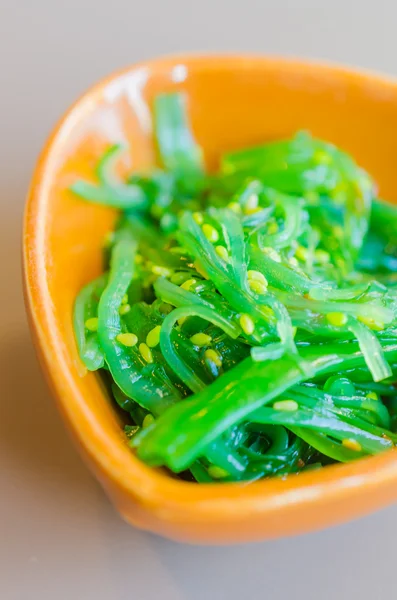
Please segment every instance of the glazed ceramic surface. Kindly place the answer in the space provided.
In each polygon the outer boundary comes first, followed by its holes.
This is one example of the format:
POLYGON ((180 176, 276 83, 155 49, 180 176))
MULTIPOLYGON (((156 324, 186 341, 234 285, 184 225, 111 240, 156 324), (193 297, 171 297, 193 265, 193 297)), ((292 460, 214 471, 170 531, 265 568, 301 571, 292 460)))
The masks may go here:
POLYGON ((208 168, 213 169, 223 151, 288 136, 300 128, 340 145, 375 177, 383 197, 397 202, 397 83, 369 73, 357 73, 331 66, 260 57, 188 57, 180 56, 143 63, 116 74, 94 87, 73 106, 54 131, 40 158, 32 182, 25 215, 24 256, 26 298, 33 333, 45 372, 65 421, 84 457, 123 517, 136 526, 181 541, 219 543, 265 539, 313 530, 359 516, 386 505, 397 497, 397 455, 393 450, 377 457, 293 476, 262 481, 248 485, 229 484, 201 485, 179 481, 163 471, 149 468, 140 462, 127 446, 118 416, 97 375, 86 372, 78 357, 72 326, 72 310, 75 297, 82 286, 101 272, 103 236, 112 228, 115 216, 112 211, 83 202, 69 193, 68 188, 77 177, 93 178, 93 167, 104 149, 111 143, 124 142, 129 147, 121 170, 148 168, 154 161, 150 104, 158 92, 177 90, 186 92, 194 133, 205 151, 208 168))

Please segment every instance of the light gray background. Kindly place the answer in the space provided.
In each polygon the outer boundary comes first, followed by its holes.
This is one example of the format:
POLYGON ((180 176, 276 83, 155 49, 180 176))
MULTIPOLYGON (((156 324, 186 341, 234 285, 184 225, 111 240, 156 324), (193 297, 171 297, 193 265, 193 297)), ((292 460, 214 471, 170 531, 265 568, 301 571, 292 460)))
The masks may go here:
POLYGON ((44 385, 34 357, 26 325, 19 279, 20 225, 24 197, 36 155, 55 120, 88 85, 114 69, 157 54, 187 51, 231 51, 266 52, 324 58, 397 74, 397 2, 389 0, 166 0, 0 0, 0 374, 0 458, 2 462, 0 494, 0 599, 5 600, 123 600, 131 597, 137 600, 223 600, 265 598, 271 600, 335 600, 395 598, 397 506, 363 520, 316 534, 269 543, 225 548, 188 547, 161 540, 128 527, 118 517, 72 447, 44 385))

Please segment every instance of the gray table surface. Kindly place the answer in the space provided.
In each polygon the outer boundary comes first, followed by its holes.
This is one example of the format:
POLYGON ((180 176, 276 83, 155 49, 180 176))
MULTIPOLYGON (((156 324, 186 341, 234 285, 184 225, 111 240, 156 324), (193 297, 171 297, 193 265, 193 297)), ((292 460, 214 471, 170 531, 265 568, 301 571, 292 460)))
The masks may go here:
POLYGON ((360 598, 364 600, 395 598, 395 541, 397 534, 397 506, 356 522, 315 534, 268 543, 224 548, 186 547, 132 529, 121 521, 73 449, 43 382, 29 340, 21 294, 19 267, 20 222, 25 194, 36 155, 55 120, 88 85, 114 69, 157 54, 187 51, 231 51, 266 52, 322 58, 397 73, 397 4, 391 0, 334 0, 330 3, 319 0, 167 0, 0 0, 0 282, 0 445, 1 477, 0 510, 0 599, 5 600, 120 600, 131 597, 140 600, 184 600, 256 598, 322 600, 360 598))

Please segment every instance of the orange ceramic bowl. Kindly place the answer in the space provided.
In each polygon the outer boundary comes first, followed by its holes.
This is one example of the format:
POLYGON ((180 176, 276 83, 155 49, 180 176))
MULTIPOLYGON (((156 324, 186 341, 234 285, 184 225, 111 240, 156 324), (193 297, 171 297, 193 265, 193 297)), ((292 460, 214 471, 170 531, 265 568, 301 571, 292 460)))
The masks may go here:
POLYGON ((383 197, 397 201, 397 82, 368 73, 359 73, 337 67, 273 58, 251 57, 179 57, 148 61, 111 76, 87 92, 69 111, 55 129, 40 158, 33 179, 25 214, 24 259, 27 304, 34 336, 44 368, 66 423, 83 455, 122 516, 135 526, 181 541, 208 543, 223 543, 265 539, 313 530, 359 516, 386 505, 397 497, 397 455, 393 450, 379 456, 282 479, 270 479, 248 485, 232 484, 201 485, 179 481, 161 470, 152 469, 141 463, 127 446, 118 416, 97 376, 86 372, 78 357, 72 326, 72 309, 75 297, 82 286, 101 272, 101 246, 104 234, 112 227, 115 215, 111 210, 84 203, 68 192, 68 187, 77 176, 91 177, 96 159, 110 142, 126 141, 130 149, 130 165, 139 170, 153 162, 150 104, 156 94, 168 90, 182 90, 187 93, 194 132, 205 150, 208 167, 213 169, 223 151, 290 135, 299 129, 306 129, 345 148, 375 177, 383 197))

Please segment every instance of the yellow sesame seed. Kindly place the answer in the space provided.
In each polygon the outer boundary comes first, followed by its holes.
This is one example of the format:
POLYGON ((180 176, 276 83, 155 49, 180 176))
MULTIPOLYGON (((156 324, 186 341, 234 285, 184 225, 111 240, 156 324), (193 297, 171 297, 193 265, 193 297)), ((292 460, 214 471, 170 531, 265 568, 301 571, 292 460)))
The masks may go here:
POLYGON ((336 266, 340 269, 342 270, 346 270, 346 264, 344 259, 342 258, 336 258, 335 261, 336 266))
POLYGON ((331 312, 326 315, 326 317, 327 321, 333 326, 337 327, 341 327, 345 325, 347 322, 347 318, 346 314, 339 312, 331 312))
POLYGON ((157 265, 153 265, 151 270, 153 274, 164 277, 167 277, 171 275, 171 271, 166 267, 157 265))
POLYGON ((132 333, 121 333, 116 336, 116 340, 122 345, 128 347, 132 347, 136 345, 138 341, 138 339, 136 335, 132 333))
POLYGON ((98 327, 98 322, 99 322, 98 318, 94 317, 92 318, 90 318, 85 321, 85 327, 88 331, 95 332, 97 331, 98 327))
POLYGON ((262 250, 263 253, 271 259, 276 262, 280 263, 281 261, 281 257, 279 253, 273 248, 269 247, 264 247, 262 250))
POLYGON ((155 419, 153 415, 149 413, 149 414, 146 415, 142 423, 142 428, 144 429, 148 427, 155 422, 155 419))
POLYGON ((248 271, 247 275, 249 280, 253 280, 258 281, 262 283, 267 286, 268 284, 266 277, 260 272, 256 270, 248 270, 248 271))
POLYGON ((144 360, 148 363, 153 363, 153 358, 152 353, 150 349, 146 343, 141 343, 139 346, 139 351, 144 360))
POLYGON ((159 219, 162 217, 163 213, 163 207, 162 207, 155 204, 151 206, 150 211, 152 215, 153 216, 158 219, 159 219))
POLYGON ((330 257, 329 253, 324 250, 320 249, 317 249, 314 254, 315 259, 317 263, 325 264, 329 263, 330 259, 330 257))
POLYGON ((257 194, 252 193, 248 198, 244 204, 244 213, 247 214, 247 211, 251 211, 252 209, 256 209, 258 206, 258 198, 257 194))
POLYGON ((229 255, 227 249, 223 246, 219 245, 215 247, 215 251, 218 256, 223 260, 227 262, 229 258, 229 255))
POLYGON ((206 222, 203 226, 202 224, 202 230, 205 236, 210 242, 215 243, 219 240, 219 235, 217 230, 211 225, 207 223, 206 222))
POLYGON ((213 362, 217 367, 221 367, 222 365, 222 361, 221 357, 217 351, 212 349, 209 349, 205 351, 204 356, 207 360, 213 362))
POLYGON ((252 208, 248 208, 244 210, 244 214, 247 216, 261 212, 261 207, 257 206, 259 207, 252 208))
POLYGON ((241 327, 244 332, 248 335, 252 335, 252 332, 253 334, 255 328, 255 324, 253 320, 249 315, 245 314, 244 314, 240 316, 239 322, 241 327))
POLYGON ((121 301, 121 304, 124 305, 128 303, 128 295, 126 294, 125 293, 121 301))
POLYGON ((179 246, 175 246, 171 248, 170 249, 169 251, 173 254, 178 255, 182 255, 187 254, 187 252, 186 248, 179 246))
POLYGON ((195 285, 197 282, 197 280, 191 278, 183 282, 180 286, 183 289, 187 291, 189 291, 192 285, 195 285))
POLYGON ((168 314, 172 311, 174 307, 171 305, 167 303, 163 302, 159 307, 159 312, 162 314, 168 314))
POLYGON ((313 157, 315 162, 318 164, 322 164, 327 165, 332 164, 333 160, 331 156, 326 152, 323 150, 316 150, 313 157))
POLYGON ((204 221, 204 219, 202 213, 198 212, 194 212, 193 214, 193 218, 195 222, 199 225, 202 225, 204 221))
POLYGON ((380 331, 384 329, 384 323, 379 322, 374 320, 373 318, 369 317, 361 316, 361 315, 357 317, 357 319, 371 329, 376 331, 380 331))
POLYGON ((378 395, 374 392, 370 392, 366 394, 366 398, 369 399, 378 401, 379 399, 378 395))
POLYGON ((344 233, 342 227, 338 225, 335 225, 333 229, 334 236, 340 239, 343 238, 344 233))
POLYGON ((119 310, 119 314, 123 316, 124 315, 131 311, 131 306, 129 304, 125 304, 121 306, 120 306, 119 310))
POLYGON ((266 285, 259 281, 250 279, 249 278, 248 282, 250 289, 255 293, 262 295, 266 293, 267 289, 267 285, 266 285))
POLYGON ((303 262, 307 261, 308 255, 308 250, 304 246, 298 245, 298 246, 295 252, 295 255, 297 259, 303 261, 303 262))
POLYGON ((237 202, 232 202, 227 205, 227 208, 231 210, 237 214, 239 214, 242 212, 241 205, 237 202))
POLYGON ((194 266, 196 270, 204 279, 208 279, 208 275, 204 269, 200 264, 199 261, 195 261, 194 264, 194 266))
POLYGON ((310 191, 305 192, 304 196, 307 201, 311 204, 318 204, 320 199, 320 196, 318 192, 312 190, 310 191))
POLYGON ((342 440, 342 445, 346 448, 357 452, 361 452, 362 451, 362 447, 360 443, 356 440, 351 438, 347 438, 342 440))
POLYGON ((262 314, 267 318, 275 317, 274 316, 274 310, 267 306, 260 306, 259 309, 262 314))
POLYGON ((278 232, 279 228, 278 224, 274 221, 270 223, 269 224, 267 230, 268 234, 275 234, 278 232))
POLYGON ((146 341, 146 343, 148 347, 153 348, 157 346, 159 344, 160 340, 160 335, 161 327, 160 325, 155 327, 147 334, 146 341))
POLYGON ((214 479, 221 479, 229 476, 229 473, 224 469, 215 465, 210 465, 208 468, 208 474, 214 479))
POLYGON ((143 258, 138 252, 135 257, 135 263, 137 264, 141 264, 143 262, 143 258))
POLYGON ((193 335, 190 339, 191 343, 197 346, 202 347, 206 346, 210 344, 213 338, 209 335, 204 333, 198 333, 193 335))
POLYGON ((280 411, 289 412, 293 412, 297 410, 298 410, 299 406, 297 402, 293 400, 282 400, 274 403, 273 406, 274 409, 280 411))
POLYGON ((115 238, 115 233, 112 231, 108 232, 107 232, 104 238, 104 243, 105 247, 109 247, 114 242, 115 238))
POLYGON ((170 281, 174 284, 179 286, 180 285, 190 278, 189 274, 185 272, 176 272, 171 275, 170 281))

